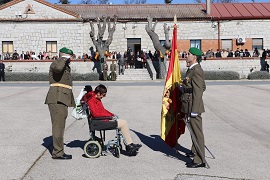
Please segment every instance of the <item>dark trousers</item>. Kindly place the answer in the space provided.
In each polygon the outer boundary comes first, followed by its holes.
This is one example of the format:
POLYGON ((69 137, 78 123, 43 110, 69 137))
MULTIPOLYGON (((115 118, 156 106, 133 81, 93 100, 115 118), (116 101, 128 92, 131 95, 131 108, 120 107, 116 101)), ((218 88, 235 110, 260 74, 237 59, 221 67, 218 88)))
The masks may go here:
POLYGON ((5 81, 5 72, 4 71, 0 71, 0 81, 5 81))
MULTIPOLYGON (((202 126, 202 119, 201 115, 199 115, 195 118, 190 118, 190 122, 191 128, 193 131, 197 140, 197 142, 204 156, 205 156, 205 149, 204 136, 202 126)), ((196 154, 193 160, 194 163, 202 163, 203 161, 203 159, 200 154, 199 151, 194 144, 193 139, 192 142, 192 146, 191 151, 196 154)))
POLYGON ((52 132, 53 144, 53 148, 52 157, 59 157, 63 155, 64 153, 64 144, 63 139, 65 128, 66 120, 68 113, 68 108, 66 105, 62 104, 48 104, 49 109, 51 118, 52 126, 52 132))

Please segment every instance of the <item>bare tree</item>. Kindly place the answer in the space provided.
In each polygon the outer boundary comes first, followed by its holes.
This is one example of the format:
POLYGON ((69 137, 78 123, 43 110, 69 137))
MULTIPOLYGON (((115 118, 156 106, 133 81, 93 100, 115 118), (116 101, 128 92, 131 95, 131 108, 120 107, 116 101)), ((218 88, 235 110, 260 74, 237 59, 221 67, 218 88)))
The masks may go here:
POLYGON ((68 0, 59 0, 59 2, 57 3, 64 4, 70 4, 70 1, 68 0))
POLYGON ((134 4, 132 3, 137 4, 145 4, 147 0, 124 0, 124 4, 134 4))
POLYGON ((173 0, 164 0, 165 4, 170 4, 172 1, 173 0))
MULTIPOLYGON (((238 0, 211 0, 211 3, 229 3, 238 2, 238 0)), ((199 4, 204 3, 205 3, 205 0, 204 1, 202 0, 194 0, 195 3, 201 3, 199 4)))
POLYGON ((0 0, 0 5, 4 4, 11 1, 12 0, 0 0))
POLYGON ((155 33, 155 29, 157 22, 156 20, 153 26, 153 18, 149 16, 147 18, 148 23, 145 27, 146 32, 147 32, 151 39, 153 43, 155 50, 159 52, 160 53, 159 62, 160 71, 159 78, 164 79, 166 75, 166 60, 164 56, 165 56, 166 50, 168 50, 171 48, 171 44, 169 38, 169 32, 170 28, 168 27, 166 23, 164 23, 164 25, 165 43, 162 47, 162 44, 160 43, 159 36, 155 33))
POLYGON ((100 56, 99 55, 100 60, 105 62, 106 61, 105 52, 108 51, 109 51, 109 47, 113 39, 113 34, 115 31, 117 19, 117 16, 114 16, 113 23, 111 27, 111 21, 110 17, 104 16, 102 16, 101 20, 98 16, 97 20, 97 24, 98 30, 97 39, 95 36, 95 30, 94 25, 92 21, 90 21, 90 29, 91 27, 90 33, 90 37, 100 56), (108 24, 108 37, 106 41, 104 43, 103 39, 104 33, 106 29, 106 24, 108 24))
POLYGON ((82 4, 108 4, 109 0, 82 0, 81 3, 82 4))

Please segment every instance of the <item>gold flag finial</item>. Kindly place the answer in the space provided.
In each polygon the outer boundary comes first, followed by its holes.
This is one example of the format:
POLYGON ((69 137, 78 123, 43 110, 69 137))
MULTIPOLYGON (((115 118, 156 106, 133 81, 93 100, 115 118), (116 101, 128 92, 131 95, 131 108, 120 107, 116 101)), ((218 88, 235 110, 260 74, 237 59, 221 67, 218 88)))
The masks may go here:
POLYGON ((177 18, 175 14, 174 19, 174 24, 178 23, 177 22, 177 18))

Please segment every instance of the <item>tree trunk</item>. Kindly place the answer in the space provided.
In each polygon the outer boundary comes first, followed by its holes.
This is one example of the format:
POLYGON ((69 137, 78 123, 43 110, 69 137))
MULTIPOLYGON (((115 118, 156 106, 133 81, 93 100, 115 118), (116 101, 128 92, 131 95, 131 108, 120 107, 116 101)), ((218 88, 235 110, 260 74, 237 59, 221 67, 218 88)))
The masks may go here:
POLYGON ((156 20, 153 26, 152 24, 153 22, 153 18, 149 16, 147 17, 148 23, 145 28, 146 31, 150 37, 153 43, 155 50, 160 52, 161 54, 159 58, 159 64, 160 72, 158 76, 158 78, 163 79, 166 77, 166 70, 167 72, 166 63, 166 59, 165 55, 167 49, 168 51, 171 47, 171 44, 169 38, 169 27, 167 27, 166 23, 164 24, 165 42, 164 46, 162 46, 160 42, 159 37, 155 32, 155 29, 157 22, 156 20))
POLYGON ((104 16, 102 16, 101 21, 99 17, 97 18, 97 22, 98 32, 97 39, 95 39, 95 30, 94 25, 92 21, 90 21, 90 29, 91 27, 90 33, 90 37, 99 54, 99 59, 101 62, 101 64, 105 62, 107 58, 105 55, 106 51, 109 53, 109 47, 112 42, 113 38, 113 34, 115 31, 116 24, 117 20, 117 16, 114 16, 113 24, 111 28, 111 21, 110 17, 104 16), (103 37, 106 29, 106 25, 108 22, 108 37, 106 41, 104 43, 103 41, 103 37))

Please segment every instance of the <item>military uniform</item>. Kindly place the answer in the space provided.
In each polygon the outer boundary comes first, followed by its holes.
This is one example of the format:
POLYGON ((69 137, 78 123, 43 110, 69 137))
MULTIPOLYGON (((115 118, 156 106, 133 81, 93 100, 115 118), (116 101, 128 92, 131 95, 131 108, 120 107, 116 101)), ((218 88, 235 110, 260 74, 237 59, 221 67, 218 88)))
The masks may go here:
MULTIPOLYGON (((204 105, 202 97, 204 92, 206 88, 204 77, 204 73, 200 65, 201 64, 196 63, 188 69, 184 80, 182 86, 183 86, 182 103, 182 109, 181 107, 182 112, 191 114, 190 121, 190 125, 194 133, 200 148, 202 151, 203 155, 205 155, 204 134, 203 135, 202 123, 202 119, 201 115, 204 111, 205 113, 204 105), (195 117, 193 115, 192 117, 192 113, 196 114, 195 117)), ((195 156, 193 160, 194 163, 205 163, 199 152, 199 150, 194 146, 194 142, 192 143, 192 147, 191 149, 195 156)))
POLYGON ((114 81, 116 80, 116 64, 111 64, 110 66, 111 76, 111 80, 114 81))
POLYGON ((106 81, 107 79, 108 73, 107 75, 108 67, 108 66, 106 62, 105 61, 102 65, 103 73, 103 80, 106 81))
POLYGON ((62 57, 53 62, 50 66, 49 75, 49 79, 50 87, 44 104, 48 104, 49 109, 51 118, 52 126, 53 148, 52 157, 54 158, 62 156, 64 154, 64 150, 63 135, 64 135, 66 119, 68 114, 68 107, 75 107, 75 103, 73 94, 72 89, 71 69, 67 62, 68 58, 62 57))

